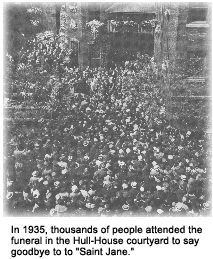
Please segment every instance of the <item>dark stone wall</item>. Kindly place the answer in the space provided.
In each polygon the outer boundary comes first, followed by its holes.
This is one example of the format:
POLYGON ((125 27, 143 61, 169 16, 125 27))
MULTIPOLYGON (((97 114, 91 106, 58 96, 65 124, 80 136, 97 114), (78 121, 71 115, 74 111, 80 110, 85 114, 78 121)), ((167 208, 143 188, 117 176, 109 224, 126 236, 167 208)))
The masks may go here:
MULTIPOLYGON (((210 26, 211 28, 211 17, 210 4, 208 7, 208 14, 206 18, 206 23, 188 24, 189 16, 189 3, 157 3, 157 12, 156 17, 159 22, 160 32, 155 33, 155 40, 154 47, 155 59, 157 62, 159 69, 161 69, 162 63, 166 60, 168 60, 168 64, 170 71, 174 71, 180 68, 184 70, 187 68, 187 64, 189 56, 188 53, 191 52, 197 52, 199 51, 204 52, 209 50, 211 45, 210 26), (169 10, 169 16, 165 15, 166 10, 169 10)), ((207 55, 207 59, 208 59, 210 55, 207 55)))

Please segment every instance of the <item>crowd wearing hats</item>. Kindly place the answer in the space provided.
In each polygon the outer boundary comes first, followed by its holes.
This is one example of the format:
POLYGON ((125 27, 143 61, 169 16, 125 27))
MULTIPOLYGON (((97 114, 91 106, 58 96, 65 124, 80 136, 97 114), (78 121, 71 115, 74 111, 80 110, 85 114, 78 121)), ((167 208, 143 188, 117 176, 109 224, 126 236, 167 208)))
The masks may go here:
MULTIPOLYGON (((93 215, 98 216, 154 216, 200 216, 209 215, 211 210, 210 187, 211 181, 207 166, 211 158, 210 150, 206 146, 209 140, 207 134, 187 129, 179 129, 169 123, 166 117, 166 109, 158 87, 153 87, 149 80, 154 81, 154 67, 150 62, 142 71, 137 62, 127 62, 121 67, 115 66, 107 68, 97 69, 88 68, 83 71, 73 68, 66 68, 66 75, 62 79, 64 87, 61 92, 50 87, 40 92, 41 99, 38 98, 38 91, 30 96, 30 102, 40 103, 48 101, 49 95, 58 100, 57 105, 61 105, 56 117, 48 119, 41 118, 36 127, 31 127, 16 134, 12 133, 7 142, 7 161, 10 165, 7 174, 6 204, 10 213, 23 213, 29 215, 66 216, 70 215, 85 216, 93 215), (148 72, 150 77, 145 77, 148 72)), ((27 97, 19 93, 22 102, 27 102, 27 97)), ((55 79, 51 78, 49 85, 53 85, 55 79)), ((25 93, 32 90, 24 89, 25 93)))

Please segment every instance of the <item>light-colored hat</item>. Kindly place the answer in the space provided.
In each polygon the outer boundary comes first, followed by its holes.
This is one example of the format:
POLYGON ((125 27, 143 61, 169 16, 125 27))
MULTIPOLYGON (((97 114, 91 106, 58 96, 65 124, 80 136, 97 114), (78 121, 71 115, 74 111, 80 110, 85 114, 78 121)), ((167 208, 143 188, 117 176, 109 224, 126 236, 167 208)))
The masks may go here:
POLYGON ((96 165, 99 166, 102 164, 102 161, 98 160, 96 160, 96 165))
POLYGON ((136 188, 137 186, 137 182, 131 182, 131 184, 132 188, 136 188))
POLYGON ((55 187, 59 186, 60 182, 59 181, 55 181, 57 182, 54 182, 54 186, 57 186, 55 187))
POLYGON ((142 185, 140 188, 141 193, 142 192, 144 192, 144 187, 142 185))
POLYGON ((203 204, 204 209, 208 210, 210 206, 208 202, 204 203, 203 204))
POLYGON ((151 169, 150 175, 152 175, 153 176, 158 174, 157 170, 153 169, 151 169))
POLYGON ((38 171, 34 171, 32 174, 33 178, 34 177, 38 176, 39 172, 38 171))
POLYGON ((56 211, 54 208, 50 210, 50 216, 54 216, 54 214, 56 211))
POLYGON ((8 192, 6 196, 7 199, 11 199, 13 196, 13 192, 8 192))
POLYGON ((159 215, 163 214, 165 212, 161 209, 158 209, 157 212, 159 215))
POLYGON ((37 189, 32 192, 34 193, 32 193, 34 198, 38 198, 40 194, 40 193, 37 189))
POLYGON ((86 190, 82 190, 80 191, 84 198, 87 198, 89 195, 87 191, 86 190))
POLYGON ((186 176, 185 175, 181 175, 181 179, 184 180, 186 180, 186 176))
POLYGON ((129 210, 129 205, 128 204, 124 204, 122 207, 123 210, 129 210))
POLYGON ((66 168, 62 170, 62 174, 66 174, 68 170, 66 168))
POLYGON ((148 213, 152 211, 152 207, 151 206, 147 206, 145 209, 147 213, 148 211, 148 213))
POLYGON ((63 161, 56 163, 61 167, 65 167, 66 168, 67 167, 67 163, 65 162, 61 162, 63 161))
POLYGON ((138 157, 139 162, 140 161, 144 158, 140 155, 138 157))
POLYGON ((162 190, 162 187, 160 186, 156 186, 157 191, 158 190, 162 190))
POLYGON ((131 151, 130 147, 129 149, 128 147, 126 150, 126 153, 130 153, 131 151))
POLYGON ((157 165, 156 161, 153 161, 152 164, 153 166, 157 165))
POLYGON ((67 211, 67 207, 65 205, 61 205, 57 204, 55 207, 55 209, 57 212, 58 213, 62 213, 67 211))
POLYGON ((72 188, 72 192, 76 192, 78 189, 79 188, 75 185, 73 185, 72 188))
POLYGON ((105 187, 109 187, 111 184, 111 182, 107 180, 105 181, 103 181, 103 186, 105 187))
POLYGON ((122 185, 123 190, 124 189, 128 188, 128 184, 124 183, 122 185))

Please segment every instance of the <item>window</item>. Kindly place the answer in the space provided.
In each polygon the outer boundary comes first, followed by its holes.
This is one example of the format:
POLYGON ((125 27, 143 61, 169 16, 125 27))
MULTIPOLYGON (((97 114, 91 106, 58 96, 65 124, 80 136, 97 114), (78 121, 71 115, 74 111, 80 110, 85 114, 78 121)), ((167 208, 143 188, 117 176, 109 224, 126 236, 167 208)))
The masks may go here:
POLYGON ((205 51, 189 51, 188 54, 188 72, 189 76, 196 77, 201 77, 205 75, 206 71, 206 62, 207 52, 205 51))
POLYGON ((100 21, 100 10, 92 11, 90 9, 89 14, 89 21, 97 20, 100 21))
POLYGON ((70 47, 74 52, 75 53, 77 54, 80 53, 80 42, 78 40, 74 39, 70 39, 70 47))
POLYGON ((190 23, 199 22, 206 22, 206 19, 208 10, 208 6, 202 3, 191 3, 189 4, 188 21, 186 22, 190 23))
POLYGON ((110 32, 116 32, 116 27, 113 23, 112 21, 114 20, 108 20, 107 23, 107 31, 110 32))

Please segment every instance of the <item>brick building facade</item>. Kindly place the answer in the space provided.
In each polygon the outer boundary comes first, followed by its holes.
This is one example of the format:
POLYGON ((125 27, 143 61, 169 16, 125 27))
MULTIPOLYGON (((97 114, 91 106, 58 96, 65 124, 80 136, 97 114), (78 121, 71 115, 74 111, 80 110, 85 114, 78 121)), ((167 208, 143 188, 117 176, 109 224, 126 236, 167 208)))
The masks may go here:
MULTIPOLYGON (((188 109, 188 107, 199 107, 199 111, 203 111, 204 117, 203 124, 203 128, 206 132, 211 133, 211 81, 210 69, 211 53, 211 4, 202 2, 194 3, 156 3, 156 20, 159 22, 155 29, 154 42, 154 57, 159 69, 163 84, 167 108, 169 115, 173 114, 177 108, 184 114, 190 113, 190 116, 196 118, 197 114, 195 110, 188 109), (175 87, 170 85, 175 84, 172 78, 177 75, 182 79, 177 81, 175 87)), ((198 120, 194 118, 193 123, 195 129, 197 126, 198 120)))
POLYGON ((119 60, 120 57, 130 58, 136 56, 137 52, 153 55, 154 51, 154 30, 148 31, 142 30, 140 25, 141 21, 155 18, 155 3, 122 3, 106 2, 106 3, 70 2, 66 3, 58 4, 43 4, 43 18, 44 28, 59 33, 62 37, 76 53, 76 64, 80 67, 104 65, 110 56, 110 50, 111 52, 111 59, 119 60), (105 40, 105 44, 101 44, 102 42, 96 42, 87 25, 91 20, 97 20, 104 24, 102 30, 105 40), (118 21, 125 20, 133 21, 136 23, 135 30, 132 28, 122 32, 113 29, 110 23, 113 19, 118 21), (57 21, 59 15, 60 22, 57 21))
MULTIPOLYGON (((43 22, 45 30, 51 30, 60 34, 69 45, 76 52, 76 63, 79 67, 96 66, 103 64, 107 59, 122 60, 122 56, 129 58, 137 53, 154 55, 160 69, 163 64, 168 66, 169 71, 176 71, 180 67, 185 71, 189 68, 190 62, 199 59, 198 66, 202 63, 207 67, 210 59, 209 47, 211 43, 210 33, 211 21, 211 8, 210 3, 205 3, 201 2, 195 3, 172 3, 168 2, 160 3, 122 3, 108 2, 104 3, 72 2, 58 4, 52 3, 43 3, 43 22), (105 24, 102 29, 107 43, 105 45, 95 42, 93 36, 88 28, 86 24, 95 19, 105 24), (120 21, 122 20, 130 20, 135 21, 138 25, 130 30, 125 30, 125 26, 122 27, 122 32, 112 27, 109 21, 120 21), (140 25, 142 21, 153 19, 157 20, 158 24, 155 30, 147 31, 143 29, 140 25)), ((199 71, 196 75, 192 74, 188 76, 204 77, 207 72, 207 68, 203 71, 199 71)))
POLYGON ((189 77, 203 77, 207 74, 210 60, 210 53, 211 39, 210 35, 211 19, 211 8, 210 3, 197 2, 199 3, 156 3, 156 18, 159 23, 155 31, 154 48, 155 58, 160 68, 162 64, 167 66, 171 73, 172 72, 180 68, 185 71, 189 70, 189 77), (196 66, 194 72, 189 69, 193 61, 196 66), (205 67, 202 71, 198 70, 201 65, 205 67))

